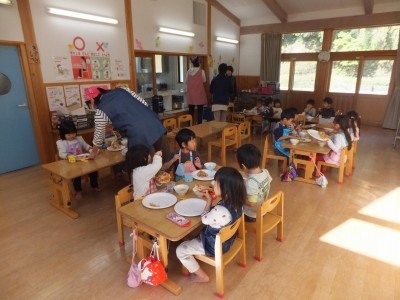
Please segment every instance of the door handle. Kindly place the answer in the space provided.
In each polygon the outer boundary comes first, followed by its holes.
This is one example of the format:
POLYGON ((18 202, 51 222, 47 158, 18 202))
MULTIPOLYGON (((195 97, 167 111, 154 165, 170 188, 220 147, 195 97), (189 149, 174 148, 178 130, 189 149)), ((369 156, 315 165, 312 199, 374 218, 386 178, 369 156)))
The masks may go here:
POLYGON ((16 105, 20 108, 27 107, 28 107, 28 104, 27 103, 23 103, 21 104, 16 105))

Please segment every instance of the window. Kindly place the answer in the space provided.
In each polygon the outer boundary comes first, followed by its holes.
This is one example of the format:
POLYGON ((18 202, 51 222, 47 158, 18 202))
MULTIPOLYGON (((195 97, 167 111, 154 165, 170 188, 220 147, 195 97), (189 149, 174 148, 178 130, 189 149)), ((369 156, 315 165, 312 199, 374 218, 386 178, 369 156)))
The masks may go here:
POLYGON ((359 62, 355 60, 349 60, 345 61, 334 61, 332 65, 332 69, 329 92, 355 93, 356 89, 356 83, 357 79, 358 67, 359 62))
POLYGON ((185 79, 184 75, 185 77, 186 66, 185 61, 186 57, 184 56, 178 56, 178 83, 182 83, 186 80, 185 79))
POLYGON ((296 33, 292 34, 282 34, 282 40, 281 53, 307 53, 320 52, 322 47, 323 31, 317 32, 296 33))
POLYGON ((316 70, 317 62, 313 61, 308 61, 304 62, 296 61, 295 64, 294 79, 293 86, 293 90, 302 91, 314 91, 315 85, 316 70))
POLYGON ((279 78, 280 84, 280 89, 283 90, 288 90, 289 88, 290 62, 284 61, 281 62, 280 71, 280 80, 279 78))
POLYGON ((359 51, 380 50, 396 50, 398 45, 399 33, 400 26, 388 26, 386 27, 378 27, 354 29, 342 30, 334 31, 332 50, 334 52, 359 51))
POLYGON ((359 93, 366 94, 387 95, 389 87, 390 80, 393 67, 393 60, 366 60, 364 63, 360 89, 359 93))

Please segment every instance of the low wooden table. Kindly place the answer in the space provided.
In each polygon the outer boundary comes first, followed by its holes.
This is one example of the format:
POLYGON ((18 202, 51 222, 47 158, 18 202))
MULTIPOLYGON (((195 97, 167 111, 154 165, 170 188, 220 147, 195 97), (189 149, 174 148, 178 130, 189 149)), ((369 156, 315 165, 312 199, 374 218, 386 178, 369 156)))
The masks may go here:
POLYGON ((330 148, 326 145, 322 147, 315 142, 314 141, 306 143, 307 142, 300 142, 296 145, 293 145, 287 140, 282 143, 282 148, 290 148, 290 155, 289 162, 293 162, 297 166, 298 164, 302 164, 306 166, 305 174, 304 177, 297 176, 294 180, 308 183, 313 184, 317 184, 312 176, 314 169, 314 165, 311 160, 307 160, 296 158, 295 155, 298 155, 315 158, 318 153, 323 154, 327 154, 330 152, 330 148))
POLYGON ((74 178, 94 172, 104 168, 113 166, 124 161, 125 157, 121 153, 121 151, 113 152, 105 150, 101 150, 94 160, 88 160, 87 162, 79 161, 75 163, 70 163, 66 160, 61 160, 42 165, 42 168, 49 172, 50 185, 53 193, 50 204, 72 218, 75 219, 79 217, 79 213, 71 209, 70 189, 69 188, 71 182, 74 178))
POLYGON ((221 122, 213 120, 208 122, 203 123, 188 127, 190 129, 195 133, 198 138, 202 139, 208 137, 212 135, 221 133, 225 128, 236 126, 238 124, 227 122, 221 122))
MULTIPOLYGON (((194 217, 187 217, 190 221, 190 225, 187 227, 181 227, 166 219, 166 215, 170 212, 174 210, 174 206, 163 209, 150 209, 143 206, 140 200, 137 200, 122 207, 121 207, 119 211, 124 218, 132 221, 132 226, 137 228, 138 232, 144 232, 157 238, 159 246, 159 251, 160 259, 167 270, 168 266, 168 254, 167 241, 179 241, 195 230, 201 227, 202 224, 200 216, 194 217)), ((198 198, 192 190, 195 184, 209 185, 211 181, 199 181, 195 180, 191 183, 186 183, 181 180, 176 183, 178 184, 183 183, 189 185, 189 191, 183 196, 179 196, 174 193, 174 195, 178 197, 178 201, 184 201, 189 198, 198 198)), ((179 295, 183 288, 170 279, 168 279, 161 285, 175 295, 179 295)), ((139 260, 140 259, 144 258, 144 254, 141 250, 142 247, 140 238, 139 237, 137 242, 138 250, 137 255, 139 260)))

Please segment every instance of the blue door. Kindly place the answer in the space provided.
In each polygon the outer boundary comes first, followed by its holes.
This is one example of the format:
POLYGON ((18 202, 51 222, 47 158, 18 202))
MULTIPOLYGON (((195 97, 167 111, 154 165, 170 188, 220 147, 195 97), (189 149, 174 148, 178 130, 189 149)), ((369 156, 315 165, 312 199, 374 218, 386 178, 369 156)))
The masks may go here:
POLYGON ((33 131, 32 122, 29 109, 18 50, 16 46, 0 45, 0 140, 0 174, 27 167, 38 164, 39 160, 37 151, 37 147, 33 131))

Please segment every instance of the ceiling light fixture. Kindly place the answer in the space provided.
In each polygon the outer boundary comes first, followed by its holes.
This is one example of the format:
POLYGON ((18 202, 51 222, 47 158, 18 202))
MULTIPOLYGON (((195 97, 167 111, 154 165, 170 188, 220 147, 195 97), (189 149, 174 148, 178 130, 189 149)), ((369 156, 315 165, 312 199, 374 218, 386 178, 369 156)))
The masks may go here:
POLYGON ((110 24, 114 24, 112 25, 118 24, 118 20, 116 19, 104 17, 83 13, 76 12, 62 9, 54 8, 49 8, 51 7, 47 8, 48 12, 48 13, 62 16, 80 19, 98 22, 110 24))
POLYGON ((160 27, 159 30, 161 32, 173 34, 178 35, 190 37, 194 37, 195 35, 195 34, 191 32, 178 30, 164 27, 160 27))
POLYGON ((218 41, 229 43, 234 44, 238 44, 239 42, 238 40, 226 38, 217 36, 216 39, 218 41))
POLYGON ((8 5, 12 5, 13 4, 12 0, 0 0, 0 4, 8 5))

